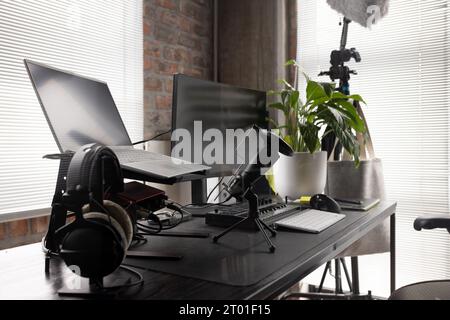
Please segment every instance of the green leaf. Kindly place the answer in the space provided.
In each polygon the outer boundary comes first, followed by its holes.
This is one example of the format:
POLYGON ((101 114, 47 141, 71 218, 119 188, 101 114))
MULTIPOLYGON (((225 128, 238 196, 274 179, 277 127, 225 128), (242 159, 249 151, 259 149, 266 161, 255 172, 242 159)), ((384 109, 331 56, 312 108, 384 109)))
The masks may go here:
POLYGON ((360 158, 360 147, 358 141, 356 137, 352 132, 351 130, 348 130, 344 128, 344 130, 335 124, 330 124, 331 127, 336 136, 339 140, 347 152, 354 157, 355 161, 355 163, 358 167, 359 164, 360 158))
POLYGON ((273 128, 278 128, 279 126, 279 124, 274 120, 270 118, 265 119, 271 124, 273 128))
POLYGON ((327 93, 326 93, 324 88, 317 82, 313 81, 309 81, 307 85, 307 99, 309 102, 312 101, 326 97, 328 97, 327 93))
POLYGON ((334 91, 332 95, 332 99, 337 99, 335 100, 339 99, 348 100, 349 98, 348 96, 338 91, 334 91))
POLYGON ((314 123, 315 120, 317 116, 317 113, 312 113, 308 115, 307 118, 307 122, 310 123, 314 123))
POLYGON ((335 103, 339 105, 343 108, 342 112, 350 119, 352 127, 357 131, 360 132, 365 132, 366 130, 365 125, 363 121, 360 117, 357 111, 353 105, 353 104, 348 101, 340 100, 335 101, 335 103))
POLYGON ((314 100, 314 102, 310 104, 310 110, 321 105, 324 105, 325 104, 330 100, 329 97, 325 97, 318 99, 314 100))
POLYGON ((294 91, 291 93, 290 100, 290 104, 291 108, 296 109, 298 105, 300 97, 300 93, 298 91, 294 91))
POLYGON ((321 83, 328 97, 332 97, 333 93, 335 92, 336 84, 334 83, 321 83))
POLYGON ((364 103, 365 104, 366 104, 363 98, 359 95, 352 95, 348 96, 338 91, 335 91, 332 96, 333 99, 337 99, 352 100, 364 103))
POLYGON ((310 153, 313 153, 317 151, 320 145, 319 132, 320 128, 319 128, 313 124, 309 123, 306 124, 301 126, 300 130, 305 143, 307 148, 310 153))
POLYGON ((333 115, 337 122, 341 124, 341 125, 344 124, 344 120, 342 115, 338 110, 333 108, 328 108, 329 112, 333 115))
POLYGON ((283 138, 283 139, 289 146, 294 147, 294 140, 292 136, 288 135, 283 138))
POLYGON ((270 108, 279 110, 285 113, 289 112, 288 111, 288 107, 281 103, 273 103, 275 104, 270 104, 269 106, 270 108))
POLYGON ((353 100, 356 101, 361 102, 365 104, 366 104, 366 103, 363 98, 359 95, 351 95, 349 96, 348 97, 348 98, 353 100))
POLYGON ((285 105, 286 105, 286 101, 288 96, 289 96, 290 92, 286 90, 285 90, 281 92, 282 103, 285 105))
POLYGON ((295 90, 292 85, 288 82, 285 80, 283 79, 278 81, 280 84, 285 85, 285 86, 293 91, 295 91, 295 90))
POLYGON ((290 61, 286 62, 285 66, 296 66, 298 65, 296 61, 297 60, 288 60, 290 61))

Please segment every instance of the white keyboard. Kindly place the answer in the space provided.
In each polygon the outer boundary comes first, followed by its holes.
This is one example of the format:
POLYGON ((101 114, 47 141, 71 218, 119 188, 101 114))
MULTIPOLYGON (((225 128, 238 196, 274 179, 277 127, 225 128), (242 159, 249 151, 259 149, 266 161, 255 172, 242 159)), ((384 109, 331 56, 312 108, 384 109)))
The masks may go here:
POLYGON ((345 215, 322 211, 314 210, 306 210, 277 222, 276 221, 276 226, 291 229, 303 231, 313 233, 320 233, 325 230, 337 223, 345 218, 345 215))

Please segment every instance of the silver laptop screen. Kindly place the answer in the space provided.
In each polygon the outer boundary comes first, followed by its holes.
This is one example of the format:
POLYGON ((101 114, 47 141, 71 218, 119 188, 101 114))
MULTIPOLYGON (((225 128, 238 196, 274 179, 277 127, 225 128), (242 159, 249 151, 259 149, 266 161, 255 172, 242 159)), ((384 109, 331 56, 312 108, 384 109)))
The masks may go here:
POLYGON ((107 84, 54 69, 29 61, 25 61, 26 66, 38 97, 56 141, 61 152, 70 151, 77 151, 81 146, 91 143, 98 143, 108 146, 131 146, 131 141, 107 84))

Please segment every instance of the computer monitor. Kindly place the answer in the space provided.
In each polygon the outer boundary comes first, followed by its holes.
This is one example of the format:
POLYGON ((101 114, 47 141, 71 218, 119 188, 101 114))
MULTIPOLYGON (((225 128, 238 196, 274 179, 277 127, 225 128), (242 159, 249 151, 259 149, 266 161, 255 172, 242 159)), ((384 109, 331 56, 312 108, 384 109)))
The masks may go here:
MULTIPOLYGON (((194 122, 201 121, 203 132, 209 129, 217 129, 221 131, 225 138, 227 129, 249 129, 256 125, 267 130, 268 126, 267 96, 266 92, 241 88, 215 82, 198 79, 184 75, 179 74, 174 76, 174 88, 173 111, 172 120, 173 130, 180 129, 185 129, 190 132, 193 140, 195 135, 194 128, 194 122)), ((213 167, 208 173, 208 177, 226 177, 234 174, 239 165, 237 164, 213 164, 201 163, 213 167)), ((231 142, 224 139, 224 150, 226 150, 226 144, 231 142)), ((172 148, 176 146, 178 142, 172 142, 172 148)), ((203 147, 207 146, 209 142, 203 142, 203 147)), ((192 156, 191 162, 197 162, 192 156)), ((193 145, 199 141, 192 141, 193 145)))
POLYGON ((107 84, 100 81, 76 75, 27 60, 25 60, 25 64, 42 108, 55 139, 61 152, 76 151, 85 144, 97 143, 109 146, 131 146, 132 143, 107 84))

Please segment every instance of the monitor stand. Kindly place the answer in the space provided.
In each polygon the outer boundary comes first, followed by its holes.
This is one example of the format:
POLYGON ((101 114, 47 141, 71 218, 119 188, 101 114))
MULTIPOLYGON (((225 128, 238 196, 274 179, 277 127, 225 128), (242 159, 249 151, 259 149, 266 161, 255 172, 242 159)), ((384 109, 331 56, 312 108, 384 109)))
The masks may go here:
POLYGON ((192 203, 187 211, 193 216, 191 217, 199 218, 203 218, 211 211, 211 207, 207 205, 208 200, 207 197, 207 179, 203 179, 199 180, 195 180, 191 182, 192 192, 192 203))
POLYGON ((200 180, 196 180, 192 181, 192 204, 195 205, 199 205, 199 206, 207 204, 208 199, 207 198, 207 179, 202 179, 200 180))

